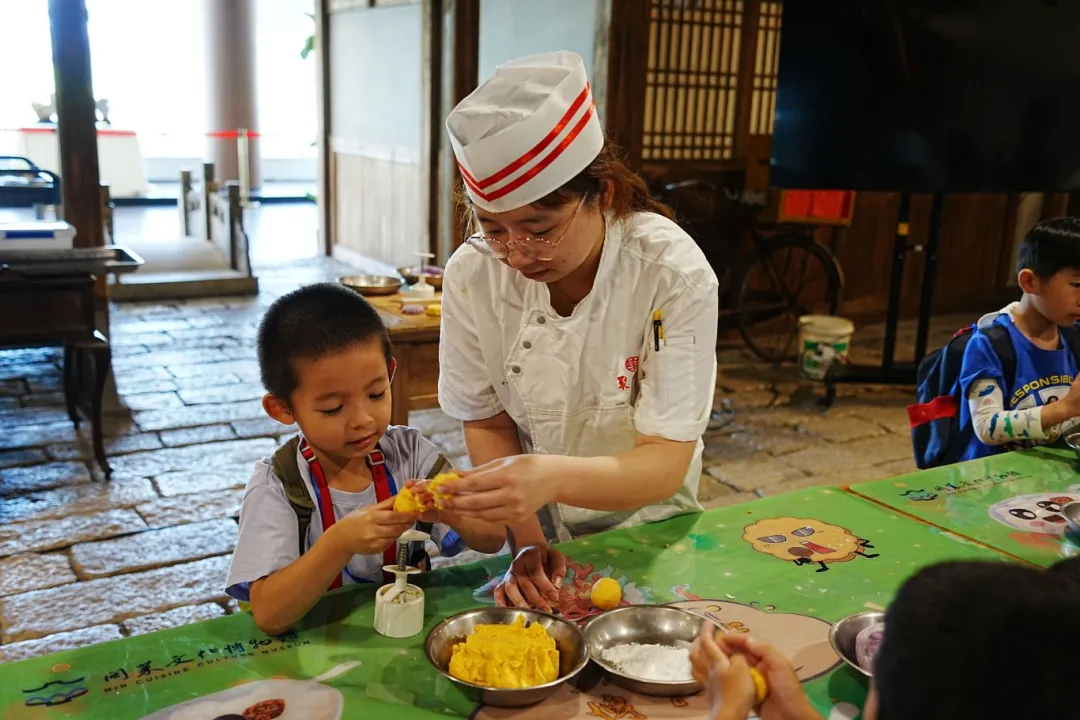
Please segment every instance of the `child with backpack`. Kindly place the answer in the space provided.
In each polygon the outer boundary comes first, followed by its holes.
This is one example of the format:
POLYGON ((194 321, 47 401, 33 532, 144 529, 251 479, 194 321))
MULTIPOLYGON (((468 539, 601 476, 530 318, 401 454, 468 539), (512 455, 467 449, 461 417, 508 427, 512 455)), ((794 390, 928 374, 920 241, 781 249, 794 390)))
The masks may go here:
POLYGON ((1080 390, 1075 385, 1080 354, 1080 333, 1074 324, 1080 321, 1080 218, 1065 217, 1041 222, 1024 237, 1018 255, 1018 282, 1023 296, 1000 312, 984 316, 975 327, 959 332, 945 348, 926 357, 920 365, 918 387, 920 404, 908 407, 918 467, 934 467, 1042 444, 1049 444, 1080 427, 1080 390))
MULTIPOLYGON (((303 617, 326 591, 345 584, 382 581, 384 565, 396 564, 396 540, 420 520, 444 555, 454 555, 464 547, 492 554, 504 546, 505 527, 477 520, 463 520, 446 511, 432 511, 421 516, 393 511, 394 496, 404 481, 432 477, 450 468, 446 458, 414 428, 390 425, 391 383, 395 368, 389 336, 376 310, 356 292, 332 283, 306 286, 278 299, 265 314, 258 330, 257 343, 261 377, 267 391, 262 404, 268 415, 283 424, 297 424, 301 432, 270 457, 257 463, 246 489, 240 515, 240 530, 227 582, 227 594, 249 604, 257 626, 268 634, 281 634, 303 617)), ((409 564, 417 565, 427 554, 418 546, 409 564)))

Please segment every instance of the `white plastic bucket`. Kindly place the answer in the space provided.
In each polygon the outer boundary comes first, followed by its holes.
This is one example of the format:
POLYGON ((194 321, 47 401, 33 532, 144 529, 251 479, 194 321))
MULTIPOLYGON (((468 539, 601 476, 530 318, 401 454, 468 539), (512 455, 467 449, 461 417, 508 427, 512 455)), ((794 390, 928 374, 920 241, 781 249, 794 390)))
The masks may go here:
POLYGON ((823 315, 808 315, 799 318, 799 365, 801 373, 807 378, 819 381, 824 380, 832 364, 836 362, 846 363, 854 330, 854 324, 846 318, 823 315))

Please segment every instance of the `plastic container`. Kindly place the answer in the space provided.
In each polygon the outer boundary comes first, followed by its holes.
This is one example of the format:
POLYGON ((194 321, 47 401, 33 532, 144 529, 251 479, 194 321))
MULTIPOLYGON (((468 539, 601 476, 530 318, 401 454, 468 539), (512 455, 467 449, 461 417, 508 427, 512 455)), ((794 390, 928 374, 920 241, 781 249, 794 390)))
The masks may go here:
POLYGON ((6 251, 51 250, 60 250, 71 249, 76 232, 75 228, 66 222, 29 221, 13 223, 0 223, 0 254, 6 251))
POLYGON ((823 315, 809 315, 799 318, 799 365, 801 373, 811 380, 820 381, 825 379, 831 366, 837 362, 846 363, 854 330, 854 324, 846 318, 823 315))

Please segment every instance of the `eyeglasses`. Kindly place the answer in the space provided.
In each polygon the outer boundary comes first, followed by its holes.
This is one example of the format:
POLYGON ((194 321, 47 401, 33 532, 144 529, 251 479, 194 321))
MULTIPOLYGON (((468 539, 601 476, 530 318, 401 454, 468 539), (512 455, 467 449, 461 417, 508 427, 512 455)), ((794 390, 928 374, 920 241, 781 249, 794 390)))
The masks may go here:
POLYGON ((546 262, 554 259, 559 245, 573 224, 586 199, 583 195, 563 231, 556 240, 550 240, 540 237, 513 238, 508 240, 499 240, 487 237, 480 233, 475 234, 467 238, 467 242, 486 256, 498 259, 506 259, 513 248, 535 260, 546 262))

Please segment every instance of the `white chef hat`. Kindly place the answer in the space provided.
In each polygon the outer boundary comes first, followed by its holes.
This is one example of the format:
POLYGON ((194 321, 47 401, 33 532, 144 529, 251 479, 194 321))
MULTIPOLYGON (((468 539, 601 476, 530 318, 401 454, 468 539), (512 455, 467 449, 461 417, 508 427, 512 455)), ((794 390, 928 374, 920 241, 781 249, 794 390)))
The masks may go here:
POLYGON ((520 208, 544 197, 574 178, 597 157, 604 143, 603 131, 598 120, 582 58, 574 52, 562 51, 516 59, 498 67, 495 72, 450 113, 446 125, 468 194, 476 205, 490 212, 503 212, 520 208))

